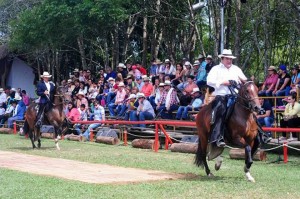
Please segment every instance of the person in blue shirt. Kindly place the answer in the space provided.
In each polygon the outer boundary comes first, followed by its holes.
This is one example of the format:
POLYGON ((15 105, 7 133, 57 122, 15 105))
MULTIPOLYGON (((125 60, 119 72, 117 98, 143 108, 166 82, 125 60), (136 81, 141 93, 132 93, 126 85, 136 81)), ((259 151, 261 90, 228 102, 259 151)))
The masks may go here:
POLYGON ((203 103, 202 99, 201 98, 201 94, 199 88, 193 88, 192 94, 193 98, 190 104, 186 106, 181 106, 179 107, 176 115, 176 119, 179 120, 187 120, 188 118, 188 111, 199 111, 201 106, 203 103))
POLYGON ((198 72, 196 76, 197 84, 199 88, 200 88, 206 85, 207 74, 206 67, 207 64, 205 60, 203 55, 199 55, 198 60, 200 64, 199 67, 198 72))
POLYGON ((297 92, 297 86, 300 86, 300 74, 299 70, 300 70, 298 65, 297 64, 295 65, 294 66, 292 70, 291 84, 291 88, 290 93, 295 92, 297 92))
POLYGON ((12 100, 12 105, 15 106, 15 109, 14 109, 12 117, 9 117, 7 122, 8 124, 8 128, 13 128, 13 125, 14 121, 19 120, 23 120, 24 118, 25 113, 26 109, 26 107, 21 97, 19 95, 18 98, 17 96, 13 102, 12 100))
MULTIPOLYGON (((138 121, 153 120, 155 117, 155 113, 153 108, 150 102, 148 101, 143 93, 137 93, 137 97, 139 102, 139 105, 136 111, 135 111, 131 114, 130 115, 130 121, 138 121)), ((133 126, 138 126, 144 128, 147 126, 144 124, 138 124, 140 125, 135 125, 133 126)))
MULTIPOLYGON (((257 121, 260 126, 271 127, 274 121, 274 115, 271 104, 270 105, 269 100, 265 100, 264 98, 259 98, 259 99, 261 106, 261 111, 256 115, 257 121)), ((269 131, 265 134, 269 137, 267 138, 272 138, 272 133, 269 131)))
POLYGON ((108 82, 109 77, 110 78, 115 79, 117 77, 117 73, 114 71, 113 71, 111 67, 108 67, 106 73, 105 81, 108 82))

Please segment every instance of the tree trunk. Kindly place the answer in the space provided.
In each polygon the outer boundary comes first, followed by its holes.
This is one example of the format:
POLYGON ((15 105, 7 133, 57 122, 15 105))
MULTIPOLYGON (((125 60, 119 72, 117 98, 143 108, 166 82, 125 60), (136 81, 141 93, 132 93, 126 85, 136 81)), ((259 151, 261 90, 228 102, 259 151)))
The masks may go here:
MULTIPOLYGON (((155 17, 153 20, 153 36, 151 49, 151 53, 154 59, 158 58, 157 57, 160 44, 162 38, 162 34, 161 30, 159 34, 158 29, 158 20, 156 16, 155 17)), ((161 14, 160 13, 160 4, 161 4, 160 0, 156 0, 155 7, 154 9, 157 15, 161 14)))
POLYGON ((119 140, 117 137, 111 137, 99 136, 96 138, 96 142, 101 143, 113 145, 115 145, 119 144, 120 141, 119 140))
POLYGON ((155 140, 145 139, 136 139, 131 142, 133 143, 131 143, 134 148, 150 149, 154 149, 154 146, 155 140))
POLYGON ((81 61, 83 70, 87 70, 87 67, 86 58, 84 44, 83 40, 83 36, 82 35, 78 37, 77 38, 77 42, 79 50, 79 51, 81 57, 81 61))
POLYGON ((143 45, 142 60, 142 65, 145 66, 147 65, 147 25, 148 21, 147 16, 144 16, 143 19, 143 45))
POLYGON ((175 143, 171 145, 170 150, 173 152, 189 153, 191 153, 195 154, 197 150, 198 146, 198 144, 190 143, 175 143))
MULTIPOLYGON (((240 66, 240 61, 241 55, 240 57, 241 50, 241 46, 240 41, 242 25, 241 22, 241 5, 240 1, 236 1, 235 5, 235 16, 236 28, 234 37, 235 39, 234 48, 234 53, 237 58, 235 61, 235 64, 239 66, 240 66)), ((230 32, 227 32, 228 35, 227 36, 229 37, 230 32)), ((227 47, 228 49, 228 44, 227 47)))

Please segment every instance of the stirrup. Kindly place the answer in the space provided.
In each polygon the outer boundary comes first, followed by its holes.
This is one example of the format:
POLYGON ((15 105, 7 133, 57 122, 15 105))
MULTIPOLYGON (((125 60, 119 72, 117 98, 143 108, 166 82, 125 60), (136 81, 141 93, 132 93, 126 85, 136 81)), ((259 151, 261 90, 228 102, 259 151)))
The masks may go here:
POLYGON ((216 141, 216 145, 219 147, 225 147, 226 143, 225 145, 225 142, 223 138, 221 138, 216 141))

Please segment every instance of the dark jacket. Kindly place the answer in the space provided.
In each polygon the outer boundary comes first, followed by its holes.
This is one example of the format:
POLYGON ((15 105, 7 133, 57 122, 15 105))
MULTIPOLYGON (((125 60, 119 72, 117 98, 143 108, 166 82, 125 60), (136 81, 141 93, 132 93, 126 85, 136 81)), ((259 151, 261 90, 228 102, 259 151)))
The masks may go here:
POLYGON ((44 93, 47 89, 46 85, 43 80, 39 82, 38 81, 37 88, 36 92, 39 97, 40 95, 40 102, 38 103, 43 104, 45 104, 49 102, 49 98, 52 103, 54 99, 55 90, 55 87, 53 83, 51 81, 50 84, 50 92, 49 90, 50 96, 47 97, 44 93))

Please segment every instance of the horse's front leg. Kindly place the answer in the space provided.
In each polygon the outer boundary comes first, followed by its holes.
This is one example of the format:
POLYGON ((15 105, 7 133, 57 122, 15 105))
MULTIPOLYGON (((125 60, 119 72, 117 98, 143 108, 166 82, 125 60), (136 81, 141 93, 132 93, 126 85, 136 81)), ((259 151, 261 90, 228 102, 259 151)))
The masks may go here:
POLYGON ((253 162, 251 148, 248 144, 245 148, 245 165, 244 170, 247 180, 251 182, 255 182, 255 179, 251 176, 250 172, 250 168, 253 162))
POLYGON ((35 143, 34 142, 33 134, 32 130, 29 130, 28 135, 29 133, 29 137, 30 139, 32 144, 32 148, 35 149, 36 147, 35 143))
POLYGON ((60 150, 59 143, 60 138, 61 140, 61 135, 60 137, 61 133, 59 132, 61 132, 60 128, 55 127, 55 138, 54 139, 57 150, 60 150))

